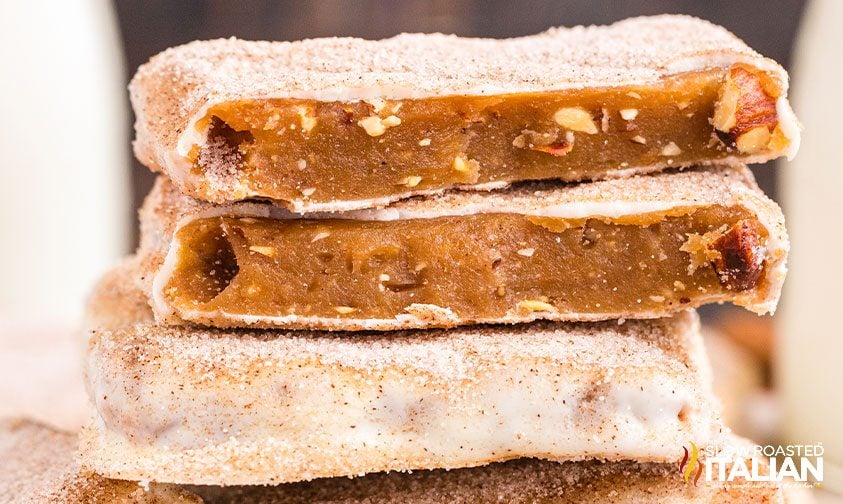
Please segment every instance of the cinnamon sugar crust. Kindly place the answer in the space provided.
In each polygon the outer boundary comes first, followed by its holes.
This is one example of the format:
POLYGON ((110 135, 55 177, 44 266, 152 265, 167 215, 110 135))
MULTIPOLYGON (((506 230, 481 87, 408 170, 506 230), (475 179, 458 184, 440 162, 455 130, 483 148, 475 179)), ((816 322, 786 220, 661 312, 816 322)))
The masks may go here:
POLYGON ((57 504, 151 504, 202 503, 201 499, 195 495, 170 485, 154 484, 143 487, 136 482, 111 480, 90 472, 80 471, 75 459, 77 440, 75 435, 55 430, 47 426, 25 419, 0 419, 0 501, 11 504, 18 503, 47 502, 57 504))
MULTIPOLYGON (((786 271, 785 262, 789 246, 781 210, 759 190, 750 172, 744 167, 716 166, 712 167, 571 185, 544 182, 520 184, 503 191, 481 193, 457 191, 438 196, 405 200, 381 209, 362 210, 336 214, 307 214, 306 219, 348 219, 377 222, 486 214, 516 214, 540 218, 633 220, 643 215, 669 214, 680 209, 720 206, 744 209, 758 221, 766 234, 765 268, 756 288, 740 291, 732 290, 726 296, 697 303, 728 300, 758 313, 774 312, 786 271)), ((297 219, 303 217, 268 203, 240 203, 218 206, 185 197, 163 177, 148 198, 141 213, 142 239, 137 255, 137 285, 148 295, 158 320, 170 324, 184 324, 187 320, 161 295, 177 255, 178 244, 172 240, 177 230, 189 223, 204 218, 227 216, 246 218, 297 219)), ((431 327, 450 327, 467 323, 516 323, 540 319, 563 320, 604 320, 610 318, 652 318, 666 315, 678 309, 664 304, 657 309, 634 307, 614 313, 532 311, 528 313, 515 309, 503 316, 487 320, 462 319, 446 306, 415 305, 395 318, 371 319, 348 317, 321 317, 291 314, 282 320, 266 320, 235 315, 192 315, 189 320, 220 326, 246 326, 341 330, 382 330, 431 327)))
MULTIPOLYGON (((758 54, 722 27, 688 16, 667 15, 629 19, 609 26, 555 28, 533 36, 501 40, 465 38, 439 34, 404 34, 377 42, 351 38, 328 38, 289 42, 255 42, 232 39, 194 42, 164 51, 140 67, 129 88, 137 116, 135 152, 141 162, 168 175, 186 193, 219 202, 248 197, 229 156, 220 156, 213 177, 192 174, 188 157, 193 148, 203 144, 203 132, 196 128, 208 109, 218 104, 249 100, 285 98, 346 102, 407 99, 448 96, 485 96, 594 88, 655 85, 677 74, 741 64, 767 74, 780 91, 778 116, 790 144, 789 155, 793 154, 799 143, 798 126, 786 99, 788 75, 780 65, 758 54)), ((438 191, 408 188, 402 195, 348 202, 338 193, 336 200, 314 205, 305 198, 284 202, 296 211, 330 211, 381 206, 402 197, 438 191)), ((622 176, 661 169, 668 165, 632 166, 613 175, 622 176)), ((763 161, 778 154, 770 152, 744 158, 748 162, 763 161)))

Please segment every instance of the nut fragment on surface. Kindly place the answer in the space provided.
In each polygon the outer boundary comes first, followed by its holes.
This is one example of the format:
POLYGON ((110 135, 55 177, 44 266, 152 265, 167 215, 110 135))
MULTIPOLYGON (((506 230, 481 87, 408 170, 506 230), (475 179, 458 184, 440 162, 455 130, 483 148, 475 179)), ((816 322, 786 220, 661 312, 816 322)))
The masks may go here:
POLYGON ((301 192, 303 196, 308 197, 314 194, 316 190, 316 188, 305 188, 300 191, 301 192))
POLYGON ((661 153, 662 156, 674 156, 678 155, 682 153, 682 150, 672 141, 665 145, 662 150, 661 153))
POLYGON ((532 130, 522 130, 521 134, 513 140, 512 145, 517 148, 546 153, 557 157, 567 155, 573 148, 573 132, 567 132, 565 140, 558 140, 559 132, 540 133, 532 130))
POLYGON ((523 300, 518 303, 517 306, 520 310, 525 310, 531 312, 554 312, 557 310, 554 306, 547 302, 539 300, 523 300))
POLYGON ((263 246, 253 245, 249 246, 249 250, 256 253, 269 257, 274 257, 276 252, 275 248, 270 246, 263 246))
POLYGON ((375 97, 364 101, 368 103, 376 114, 378 114, 385 108, 387 104, 386 100, 380 97, 375 97))
POLYGON ((761 152, 767 148, 772 136, 770 130, 765 126, 758 126, 737 137, 735 144, 738 150, 743 153, 752 154, 761 152))
POLYGON ((336 306, 335 309, 339 314, 344 315, 350 314, 356 311, 356 309, 352 307, 346 306, 336 306))
POLYGON ((598 128, 593 119, 592 114, 580 107, 568 107, 557 110, 554 114, 553 119, 559 125, 570 130, 590 134, 594 134, 598 133, 598 128))
POLYGON ((624 120, 629 121, 634 120, 638 114, 638 110, 633 108, 626 109, 621 109, 619 112, 621 116, 624 120))
POLYGON ((377 116, 371 116, 360 120, 357 124, 363 128, 369 136, 376 137, 384 134, 388 128, 400 125, 402 120, 393 114, 383 119, 377 116))
POLYGON ((401 119, 394 115, 390 115, 381 121, 384 126, 389 127, 393 127, 397 126, 401 124, 401 119))
POLYGON ((311 243, 313 243, 326 238, 330 236, 330 232, 326 231, 322 231, 313 236, 312 240, 311 238, 311 243))
POLYGON ((297 112, 300 118, 301 128, 302 132, 308 133, 317 125, 317 120, 312 109, 307 107, 303 107, 299 106, 301 107, 297 107, 297 112))
POLYGON ((718 256, 718 252, 712 249, 710 245, 727 231, 728 227, 725 224, 718 229, 702 234, 694 233, 688 234, 685 243, 680 247, 680 251, 689 254, 688 274, 692 276, 698 268, 708 265, 718 256))
POLYGON ((429 138, 424 138, 418 142, 418 145, 423 147, 431 145, 431 139, 429 138))
MULTIPOLYGON (((718 138, 727 146, 737 148, 740 152, 748 154, 758 153, 770 148, 774 130, 778 130, 778 115, 776 101, 779 90, 769 76, 760 72, 753 72, 739 65, 731 68, 723 84, 710 122, 714 127, 718 138)), ((773 147, 785 148, 788 142, 777 141, 773 147)))
POLYGON ((412 188, 418 186, 422 179, 422 177, 418 176, 408 176, 402 181, 402 185, 404 185, 410 188, 412 188))
POLYGON ((748 219, 744 219, 731 226, 724 225, 717 229, 701 235, 697 234, 689 235, 687 241, 679 248, 690 255, 689 275, 701 266, 710 265, 716 272, 720 283, 729 290, 742 291, 754 288, 761 279, 767 252, 764 240, 759 231, 757 222, 748 219))
POLYGON ((645 144, 648 142, 647 141, 644 137, 640 135, 636 135, 630 139, 632 142, 640 144, 645 144))
POLYGON ((531 257, 534 255, 535 249, 531 248, 524 248, 517 251, 517 254, 526 257, 531 257))
POLYGON ((462 173, 467 173, 476 169, 479 167, 479 163, 475 160, 471 159, 466 159, 460 156, 458 156, 453 159, 452 168, 456 171, 462 173))
POLYGON ((715 110, 711 121, 713 126, 718 130, 724 132, 729 132, 735 125, 737 121, 737 113, 738 101, 740 97, 740 90, 735 82, 731 79, 727 79, 720 91, 720 95, 718 100, 715 105, 715 110))
POLYGON ((452 169, 466 178, 469 182, 474 183, 479 179, 479 169, 480 167, 479 162, 473 159, 467 159, 462 156, 456 156, 452 163, 452 169))
POLYGON ((767 252, 763 239, 753 221, 745 219, 732 226, 727 232, 711 243, 711 248, 718 253, 715 258, 711 261, 721 284, 729 290, 738 291, 750 290, 756 286, 761 277, 767 252))

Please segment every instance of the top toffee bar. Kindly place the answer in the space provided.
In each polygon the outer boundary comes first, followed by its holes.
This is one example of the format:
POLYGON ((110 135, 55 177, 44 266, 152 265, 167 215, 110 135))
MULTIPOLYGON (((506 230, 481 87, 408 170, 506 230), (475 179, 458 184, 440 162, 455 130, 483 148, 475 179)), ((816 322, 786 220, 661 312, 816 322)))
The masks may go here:
POLYGON ((779 64, 756 53, 726 29, 692 17, 667 15, 631 19, 608 26, 557 28, 532 36, 501 40, 467 38, 438 34, 405 34, 376 42, 352 38, 328 38, 289 42, 257 42, 232 39, 196 42, 164 51, 139 69, 129 88, 137 117, 135 151, 142 163, 169 176, 184 194, 215 203, 267 198, 296 212, 341 211, 382 206, 411 196, 435 194, 450 189, 489 190, 526 180, 578 181, 627 176, 669 168, 714 163, 753 163, 796 154, 800 138, 799 126, 787 100, 788 75, 779 64))

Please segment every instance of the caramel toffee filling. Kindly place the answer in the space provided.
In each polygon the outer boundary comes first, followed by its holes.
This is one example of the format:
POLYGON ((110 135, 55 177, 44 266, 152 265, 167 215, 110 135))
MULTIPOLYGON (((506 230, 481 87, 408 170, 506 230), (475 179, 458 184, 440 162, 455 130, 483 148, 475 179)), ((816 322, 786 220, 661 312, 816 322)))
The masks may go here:
POLYGON ((608 318, 626 313, 662 313, 707 302, 734 298, 735 293, 762 287, 767 232, 747 210, 737 207, 712 206, 682 209, 662 215, 646 214, 613 221, 593 218, 576 220, 497 213, 395 221, 324 220, 310 219, 285 220, 223 216, 193 220, 178 230, 174 267, 162 290, 166 300, 183 318, 224 326, 230 324, 220 315, 255 317, 309 316, 325 318, 390 319, 412 311, 412 305, 434 305, 450 310, 464 321, 492 319, 507 315, 588 314, 608 318))
POLYGON ((689 165, 730 156, 782 153, 790 143, 778 126, 776 100, 780 92, 770 77, 748 68, 736 67, 677 75, 656 86, 609 88, 488 96, 453 96, 393 101, 324 102, 300 99, 261 99, 222 103, 211 108, 196 127, 207 132, 204 146, 192 149, 193 168, 200 181, 198 193, 211 198, 220 185, 238 188, 232 193, 290 201, 329 202, 335 200, 393 199, 412 192, 466 185, 546 179, 580 180, 595 178, 632 167, 689 165))

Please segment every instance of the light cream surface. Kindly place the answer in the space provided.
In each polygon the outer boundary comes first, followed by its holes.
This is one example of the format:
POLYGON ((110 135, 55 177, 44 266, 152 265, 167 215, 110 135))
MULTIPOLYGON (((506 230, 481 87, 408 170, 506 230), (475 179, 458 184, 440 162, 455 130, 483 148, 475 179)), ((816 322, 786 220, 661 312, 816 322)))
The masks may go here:
MULTIPOLYGON (((799 127, 787 101, 787 74, 779 64, 758 54, 722 27, 688 16, 665 15, 630 19, 607 26, 555 28, 533 36, 500 40, 467 38, 438 34, 404 34, 377 42, 351 38, 327 38, 290 42, 256 42, 233 39, 194 42, 164 51, 139 68, 130 86, 133 107, 137 116, 135 154, 142 163, 171 177, 183 189, 196 187, 199 175, 191 173, 192 164, 187 156, 193 147, 204 143, 205 132, 195 126, 212 105, 245 99, 294 98, 340 101, 417 98, 447 95, 493 95, 575 89, 657 84, 665 78, 684 72, 727 66, 740 62, 765 70, 783 89, 777 108, 784 133, 791 140, 790 157, 799 146, 799 127)), ((386 204, 382 200, 346 202, 340 200, 320 207, 324 210, 341 210, 386 204)), ((240 188, 238 179, 217 182, 217 201, 231 200, 240 188)), ((640 173, 663 167, 631 167, 626 174, 640 173)), ((293 208, 307 208, 308 201, 291 201, 293 208)), ((763 156, 748 161, 765 161, 763 156)))
MULTIPOLYGON (((407 220, 489 213, 504 213, 577 219, 588 218, 616 218, 712 205, 739 206, 753 211, 768 232, 766 277, 759 288, 701 299, 700 303, 729 301, 761 314, 775 311, 786 270, 786 261, 789 245, 780 208, 759 190, 749 170, 744 167, 717 166, 581 184, 529 183, 490 193, 453 192, 442 195, 401 201, 384 208, 333 214, 308 214, 307 219, 337 218, 365 220, 407 220)), ((162 292, 177 259, 180 245, 173 237, 178 228, 196 219, 221 215, 286 219, 303 217, 279 207, 264 203, 238 203, 227 205, 213 205, 183 196, 174 185, 161 177, 146 201, 140 215, 142 232, 141 245, 137 253, 136 279, 139 287, 148 295, 157 319, 168 324, 184 325, 183 315, 170 306, 162 292)), ((194 320, 223 317, 240 326, 258 325, 300 329, 357 330, 383 330, 430 327, 450 327, 470 323, 515 323, 543 319, 577 321, 603 320, 609 318, 651 318, 669 315, 671 307, 655 312, 632 309, 612 314, 541 312, 524 313, 516 308, 500 319, 464 320, 448 308, 429 305, 413 305, 406 308, 406 312, 392 319, 369 319, 310 317, 295 314, 281 317, 251 317, 222 313, 190 313, 194 320)))
MULTIPOLYGON (((523 456, 572 461, 589 458, 671 461, 687 438, 703 444, 718 438, 721 428, 710 392, 710 375, 693 311, 670 319, 586 325, 542 323, 526 326, 482 326, 456 330, 336 336, 325 332, 248 332, 166 327, 149 323, 90 331, 87 383, 97 413, 82 435, 83 466, 111 477, 196 484, 264 484, 392 470, 474 466, 523 456)), ((132 301, 126 301, 124 311, 133 312, 132 301)))

